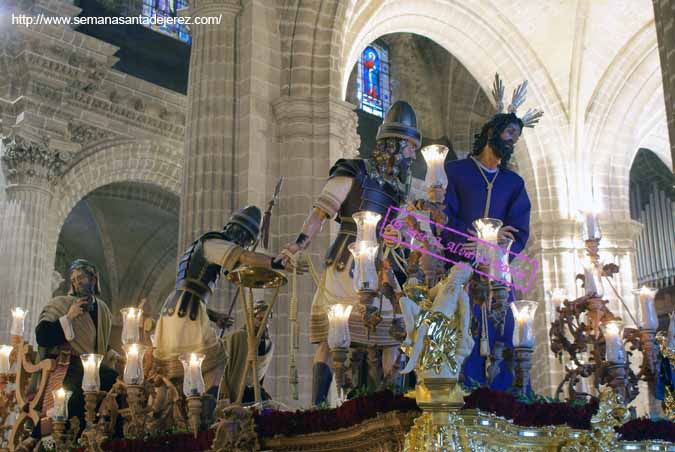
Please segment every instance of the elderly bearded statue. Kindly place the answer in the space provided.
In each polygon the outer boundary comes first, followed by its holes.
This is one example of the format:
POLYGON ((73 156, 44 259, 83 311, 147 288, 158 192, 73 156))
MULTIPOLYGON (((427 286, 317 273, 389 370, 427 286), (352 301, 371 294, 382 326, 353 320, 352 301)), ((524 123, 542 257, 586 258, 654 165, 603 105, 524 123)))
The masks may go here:
MULTIPOLYGON (((390 206, 398 207, 404 203, 408 194, 411 180, 410 165, 421 142, 415 112, 409 104, 398 100, 390 109, 378 131, 376 147, 369 159, 339 159, 330 170, 329 179, 305 221, 302 230, 295 241, 287 245, 279 257, 286 262, 297 252, 306 249, 328 219, 335 219, 340 225, 338 236, 329 249, 325 262, 326 269, 313 301, 311 313, 310 340, 319 344, 314 357, 312 403, 320 405, 326 398, 332 378, 330 351, 327 342, 328 330, 327 305, 337 303, 359 305, 359 298, 354 288, 351 273, 353 266, 353 259, 347 247, 355 241, 357 229, 352 215, 360 211, 370 211, 378 213, 384 218, 390 206)), ((352 343, 367 345, 372 352, 377 347, 383 348, 382 368, 386 372, 391 370, 397 358, 398 341, 389 334, 393 312, 392 302, 384 296, 382 306, 382 320, 370 333, 365 326, 362 313, 353 308, 349 323, 352 343)), ((396 290, 399 286, 389 271, 388 281, 396 290)))
MULTIPOLYGON (((35 333, 40 359, 63 357, 58 362, 56 370, 49 375, 48 389, 55 389, 62 386, 73 392, 69 402, 69 413, 84 422, 84 397, 81 387, 84 372, 80 355, 94 353, 103 355, 104 359, 100 367, 101 389, 105 391, 110 389, 115 381, 117 374, 114 369, 117 362, 118 354, 110 348, 111 316, 110 309, 100 297, 100 281, 98 272, 93 264, 83 259, 77 259, 69 266, 69 286, 68 295, 53 297, 41 311, 35 333)), ((47 389, 43 406, 43 417, 53 406, 52 391, 47 389)), ((37 430, 32 436, 38 436, 37 430)))
POLYGON ((180 259, 175 291, 165 301, 155 333, 156 348, 154 356, 170 378, 181 377, 183 372, 178 358, 181 353, 199 352, 206 355, 203 365, 205 387, 214 391, 220 381, 227 356, 223 341, 218 338, 209 323, 209 315, 206 306, 221 272, 226 274, 240 265, 269 268, 285 269, 281 262, 274 262, 271 256, 246 250, 256 241, 260 230, 261 212, 256 206, 247 206, 234 214, 222 230, 207 233, 192 243, 180 259))

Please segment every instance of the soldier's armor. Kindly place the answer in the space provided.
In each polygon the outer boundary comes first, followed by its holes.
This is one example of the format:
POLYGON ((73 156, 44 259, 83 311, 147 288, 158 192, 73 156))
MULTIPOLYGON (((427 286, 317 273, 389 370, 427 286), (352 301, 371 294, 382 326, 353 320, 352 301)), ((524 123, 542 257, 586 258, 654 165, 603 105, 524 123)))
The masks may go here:
MULTIPOLYGON (((178 317, 184 317, 191 305, 196 307, 200 301, 207 303, 222 269, 220 265, 208 262, 204 252, 204 242, 209 239, 218 239, 227 240, 221 231, 207 232, 193 243, 185 252, 179 261, 176 282, 176 290, 171 301, 166 303, 162 315, 173 315, 174 310, 178 305, 178 317)), ((192 308, 190 314, 190 319, 196 318, 196 309, 192 308)))
POLYGON ((397 187, 388 182, 382 182, 369 176, 366 165, 366 161, 361 159, 339 159, 330 170, 329 178, 340 176, 352 177, 353 181, 351 188, 338 213, 336 220, 341 225, 337 237, 328 250, 325 261, 326 267, 335 264, 337 271, 343 271, 346 267, 350 257, 348 246, 355 241, 357 230, 356 224, 352 216, 356 212, 367 210, 381 214, 383 220, 386 216, 389 207, 399 207, 405 199, 406 194, 397 187))

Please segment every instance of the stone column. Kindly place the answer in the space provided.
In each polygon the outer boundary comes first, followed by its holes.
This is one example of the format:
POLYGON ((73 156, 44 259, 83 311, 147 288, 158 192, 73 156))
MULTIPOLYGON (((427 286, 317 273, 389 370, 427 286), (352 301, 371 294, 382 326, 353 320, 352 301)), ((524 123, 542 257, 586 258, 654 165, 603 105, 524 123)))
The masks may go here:
MULTIPOLYGON (((285 96, 272 103, 276 119, 279 143, 279 165, 281 174, 287 178, 281 199, 279 213, 279 233, 274 237, 281 246, 296 237, 315 199, 326 182, 330 166, 339 158, 350 158, 356 155, 360 140, 356 132, 357 119, 353 105, 339 100, 294 96, 285 96)), ((271 366, 279 372, 265 382, 279 401, 310 406, 312 379, 312 363, 315 346, 309 343, 309 324, 311 303, 316 289, 310 275, 298 277, 298 324, 300 333, 297 363, 299 378, 299 402, 291 400, 288 382, 288 356, 289 336, 288 313, 290 288, 282 294, 277 306, 275 323, 276 333, 275 363, 271 366)), ((316 237, 308 251, 318 272, 323 271, 323 258, 330 242, 331 228, 327 224, 320 235, 316 237)))
POLYGON ((10 292, 10 297, 2 300, 2 318, 9 318, 9 309, 13 306, 19 306, 29 310, 25 325, 26 330, 24 336, 27 340, 34 341, 33 334, 41 307, 49 300, 53 263, 46 260, 46 231, 49 206, 52 197, 51 182, 61 174, 64 164, 63 154, 50 150, 46 142, 33 142, 13 135, 2 139, 2 168, 7 182, 6 193, 7 204, 12 213, 21 224, 19 228, 8 227, 11 236, 0 237, 0 249, 4 250, 2 261, 3 275, 9 286, 4 288, 10 292))
POLYGON ((184 169, 179 226, 179 254, 193 241, 207 231, 221 229, 234 207, 234 195, 236 188, 235 146, 236 140, 235 110, 236 100, 235 81, 238 17, 241 7, 238 0, 196 0, 191 2, 191 16, 221 16, 220 25, 193 25, 188 92, 188 114, 186 123, 184 169))

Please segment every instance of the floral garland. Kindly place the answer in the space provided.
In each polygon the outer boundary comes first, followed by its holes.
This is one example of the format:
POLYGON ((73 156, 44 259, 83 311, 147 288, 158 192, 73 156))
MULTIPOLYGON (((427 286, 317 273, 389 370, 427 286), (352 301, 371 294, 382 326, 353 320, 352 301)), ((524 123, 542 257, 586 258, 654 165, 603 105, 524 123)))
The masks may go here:
POLYGON ((576 429, 590 429, 591 418, 598 408, 599 404, 598 400, 594 398, 588 403, 584 405, 580 405, 561 402, 524 402, 520 400, 513 394, 506 392, 496 391, 481 387, 473 391, 469 396, 465 397, 464 409, 477 409, 495 414, 513 421, 517 426, 536 427, 551 425, 561 425, 565 424, 576 429))

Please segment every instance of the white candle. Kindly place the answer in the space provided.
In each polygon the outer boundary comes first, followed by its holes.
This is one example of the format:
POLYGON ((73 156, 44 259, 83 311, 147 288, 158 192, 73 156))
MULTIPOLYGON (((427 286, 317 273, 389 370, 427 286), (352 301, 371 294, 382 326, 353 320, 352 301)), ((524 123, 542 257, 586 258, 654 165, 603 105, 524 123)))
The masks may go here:
POLYGON ((584 269, 584 275, 585 295, 601 297, 605 294, 604 293, 600 272, 597 266, 592 262, 588 256, 586 256, 583 263, 584 269))
POLYGON ((10 360, 10 356, 14 346, 8 345, 0 345, 0 373, 5 375, 10 373, 10 369, 11 365, 10 360))
POLYGON ((81 358, 83 366, 83 371, 82 390, 86 392, 100 391, 100 381, 99 368, 103 358, 103 356, 98 354, 82 354, 81 358))
POLYGON ((201 366, 205 356, 204 354, 194 353, 180 355, 180 360, 183 365, 184 372, 183 385, 183 389, 184 395, 188 397, 203 394, 205 390, 203 377, 202 375, 201 366))
MULTIPOLYGON (((482 218, 474 221, 472 224, 477 234, 477 237, 483 241, 494 245, 498 245, 498 233, 503 224, 501 220, 490 218, 482 218)), ((476 261, 481 265, 488 268, 488 272, 493 266, 496 253, 496 248, 480 242, 478 242, 476 248, 476 261)))
POLYGON ((348 321, 353 307, 352 305, 338 304, 328 305, 327 313, 329 322, 328 345, 330 349, 343 348, 349 347, 351 340, 348 321))
POLYGON ((353 214, 353 218, 357 226, 357 235, 356 242, 377 242, 377 226, 381 218, 381 214, 370 211, 360 211, 353 214))
POLYGON ((427 164, 427 170, 425 178, 425 185, 429 188, 436 187, 447 188, 448 181, 446 173, 445 174, 444 164, 448 151, 448 147, 441 145, 430 145, 423 148, 421 152, 427 164))
POLYGON ((601 231, 598 219, 598 214, 602 211, 600 207, 594 205, 584 210, 579 210, 577 218, 581 225, 581 234, 582 240, 600 240, 602 237, 601 231))
POLYGON ((10 332, 11 336, 23 336, 24 330, 24 321, 28 311, 20 307, 16 307, 11 310, 12 316, 12 322, 10 332))
POLYGON ((133 344, 129 344, 125 346, 126 354, 126 362, 123 377, 125 383, 129 385, 138 385, 142 383, 144 379, 143 362, 146 347, 135 343, 133 344))
POLYGON ((550 292, 551 300, 551 308, 552 312, 551 317, 551 321, 557 320, 558 314, 558 310, 562 305, 562 304, 567 297, 566 290, 562 288, 555 288, 550 292))
POLYGON ((375 265, 375 258, 378 251, 378 247, 377 243, 371 242, 358 242, 358 241, 348 246, 354 258, 355 266, 354 268, 353 283, 355 291, 360 292, 372 292, 377 290, 379 286, 377 271, 375 265))
POLYGON ((533 323, 536 310, 538 304, 535 301, 523 300, 511 302, 511 308, 514 319, 514 328, 512 340, 514 347, 533 348, 534 346, 534 340, 533 323))
POLYGON ((651 330, 655 331, 658 327, 658 317, 655 308, 654 300, 657 290, 643 286, 640 290, 635 292, 639 294, 640 310, 641 315, 640 320, 640 328, 646 330, 651 330))
POLYGON ((140 343, 140 323, 142 316, 142 311, 143 310, 131 307, 122 309, 121 310, 123 320, 122 339, 122 343, 125 344, 140 343))
POLYGON ((61 388, 52 391, 52 395, 54 403, 53 408, 52 419, 56 421, 68 421, 68 402, 73 392, 68 391, 61 387, 61 388))
POLYGON ((623 323, 618 320, 613 320, 604 323, 603 333, 605 340, 606 351, 605 360, 611 363, 625 363, 625 352, 623 344, 623 323))

